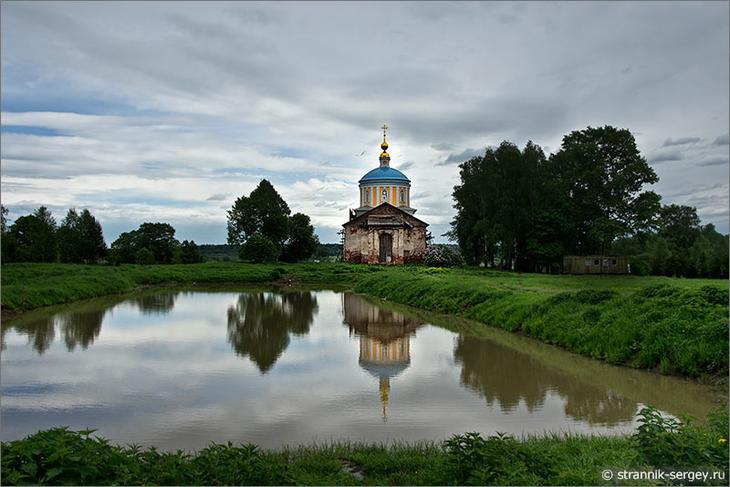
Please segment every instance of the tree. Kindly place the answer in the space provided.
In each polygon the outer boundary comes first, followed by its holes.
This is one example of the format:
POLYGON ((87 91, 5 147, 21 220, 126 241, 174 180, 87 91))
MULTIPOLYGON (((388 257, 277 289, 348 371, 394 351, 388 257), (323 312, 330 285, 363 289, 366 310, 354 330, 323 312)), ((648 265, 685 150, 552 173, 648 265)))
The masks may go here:
POLYGON ((0 230, 3 236, 6 233, 7 229, 7 216, 9 212, 7 208, 2 205, 0 205, 0 230))
POLYGON ((95 262, 107 255, 107 247, 104 239, 101 225, 91 213, 88 209, 84 209, 81 213, 80 218, 80 223, 79 228, 81 237, 80 256, 83 262, 87 263, 91 262, 95 262))
POLYGON ((666 264, 665 274, 670 275, 678 275, 691 276, 693 272, 688 252, 700 235, 700 220, 696 213, 696 208, 672 204, 661 208, 658 218, 658 236, 666 241, 670 255, 666 264))
POLYGON ((112 243, 110 251, 111 260, 117 263, 134 263, 136 259, 137 243, 137 231, 122 232, 119 237, 112 243))
POLYGON ((280 254, 279 247, 267 237, 259 234, 254 234, 247 239, 240 248, 239 253, 240 260, 256 263, 273 262, 277 260, 280 254))
POLYGON ((567 209, 576 226, 576 238, 572 251, 579 254, 603 253, 614 239, 623 235, 630 235, 647 229, 651 224, 652 218, 658 208, 659 196, 650 192, 640 192, 643 185, 658 182, 658 177, 639 152, 633 136, 628 130, 605 126, 572 132, 564 137, 561 148, 548 162, 554 167, 555 176, 559 184, 560 193, 569 203, 567 209))
POLYGON ((155 264, 155 258, 152 252, 146 247, 143 247, 138 249, 135 253, 135 263, 142 265, 150 265, 155 264))
POLYGON ((137 236, 138 246, 149 249, 152 253, 156 263, 165 264, 172 263, 174 252, 179 243, 175 238, 175 230, 170 224, 164 223, 147 223, 140 225, 137 236))
POLYGON ((542 179, 546 158, 540 147, 529 141, 522 151, 512 143, 504 140, 497 149, 487 147, 484 156, 473 158, 460 165, 461 184, 454 188, 455 207, 457 211, 449 236, 458 241, 462 254, 468 263, 493 265, 497 263, 502 268, 521 270, 531 270, 538 264, 539 258, 534 252, 538 250, 532 234, 543 198, 542 192, 543 184, 542 179))
POLYGON ((82 237, 80 229, 80 217, 74 208, 71 208, 62 222, 58 230, 59 254, 59 258, 61 262, 82 262, 81 253, 82 237))
POLYGON ((280 248, 290 234, 288 229, 290 210, 287 204, 276 191, 269 181, 264 179, 259 184, 248 196, 242 196, 237 199, 228 214, 228 243, 240 245, 253 235, 258 234, 267 238, 280 248))
POLYGON ((59 258, 61 262, 92 263, 105 256, 107 250, 100 224, 86 208, 79 214, 71 207, 58 230, 59 252, 59 258))
POLYGON ((198 263, 203 262, 203 258, 199 251, 198 245, 193 241, 186 240, 181 243, 180 248, 180 257, 181 263, 186 264, 198 263))
POLYGON ((0 260, 3 262, 10 262, 15 259, 16 249, 16 241, 15 236, 8 231, 7 218, 9 211, 6 207, 0 205, 0 237, 1 253, 0 260))
POLYGON ((9 232, 15 241, 15 260, 31 262, 56 262, 58 249, 56 233, 57 229, 55 220, 46 207, 42 206, 31 215, 19 217, 10 228, 9 232))
POLYGON ((281 260, 288 262, 295 262, 306 259, 312 256, 319 242, 317 237, 314 233, 314 227, 311 225, 309 216, 301 213, 295 213, 289 220, 289 236, 284 246, 281 258, 281 260))
POLYGON ((137 230, 122 233, 112 244, 111 252, 113 260, 119 263, 132 263, 137 262, 138 252, 144 248, 152 254, 153 262, 159 264, 167 264, 172 263, 180 243, 174 238, 175 230, 169 223, 153 223, 145 222, 137 230))

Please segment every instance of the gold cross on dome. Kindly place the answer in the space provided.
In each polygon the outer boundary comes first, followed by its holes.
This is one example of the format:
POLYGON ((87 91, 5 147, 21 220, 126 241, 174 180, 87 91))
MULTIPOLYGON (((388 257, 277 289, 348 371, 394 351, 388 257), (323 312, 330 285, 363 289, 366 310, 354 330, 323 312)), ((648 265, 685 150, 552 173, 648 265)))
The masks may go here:
POLYGON ((382 128, 384 133, 384 137, 385 137, 387 129, 388 129, 388 126, 385 122, 382 127, 380 128, 382 128))

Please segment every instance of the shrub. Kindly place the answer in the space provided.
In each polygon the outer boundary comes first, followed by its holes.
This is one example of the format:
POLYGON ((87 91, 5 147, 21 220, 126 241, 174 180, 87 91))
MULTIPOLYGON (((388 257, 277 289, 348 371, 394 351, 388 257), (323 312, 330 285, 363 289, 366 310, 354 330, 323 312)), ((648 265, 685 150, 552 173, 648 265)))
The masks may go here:
POLYGON ((30 484, 61 485, 65 484, 96 485, 114 483, 114 473, 129 471, 131 465, 130 458, 122 454, 119 448, 109 445, 105 440, 89 437, 93 430, 73 432, 64 427, 39 432, 24 439, 3 444, 2 465, 3 483, 7 485, 30 484))
POLYGON ((499 433, 486 439, 482 438, 480 434, 472 432, 461 435, 455 435, 443 444, 448 457, 446 464, 446 482, 462 485, 527 485, 544 484, 551 475, 550 465, 545 459, 537 456, 522 443, 507 435, 499 433))
POLYGON ((239 258, 243 261, 258 263, 271 262, 276 261, 280 253, 279 248, 269 238, 256 234, 248 238, 245 243, 242 244, 239 253, 239 258))
POLYGON ((708 426, 700 427, 693 424, 688 418, 683 421, 663 416, 659 411, 652 407, 643 407, 639 413, 639 428, 632 438, 643 461, 650 466, 675 468, 690 467, 712 467, 726 470, 728 466, 728 416, 727 409, 720 410, 712 414, 708 426))
POLYGON ((651 263, 644 259, 632 258, 630 265, 631 274, 639 276, 647 276, 651 274, 652 268, 651 263))
POLYGON ((464 265, 464 260, 460 252, 453 247, 446 245, 435 244, 429 246, 426 251, 424 259, 424 264, 431 267, 449 267, 464 265))

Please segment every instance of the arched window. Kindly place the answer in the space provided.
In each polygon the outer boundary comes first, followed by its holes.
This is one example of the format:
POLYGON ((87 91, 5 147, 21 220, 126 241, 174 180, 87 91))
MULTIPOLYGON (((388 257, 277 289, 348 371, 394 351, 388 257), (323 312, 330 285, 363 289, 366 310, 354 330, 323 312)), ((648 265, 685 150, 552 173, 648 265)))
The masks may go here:
POLYGON ((404 189, 400 189, 400 201, 403 205, 405 202, 405 193, 404 189))
POLYGON ((365 188, 365 203, 368 204, 370 203, 370 188, 365 188))

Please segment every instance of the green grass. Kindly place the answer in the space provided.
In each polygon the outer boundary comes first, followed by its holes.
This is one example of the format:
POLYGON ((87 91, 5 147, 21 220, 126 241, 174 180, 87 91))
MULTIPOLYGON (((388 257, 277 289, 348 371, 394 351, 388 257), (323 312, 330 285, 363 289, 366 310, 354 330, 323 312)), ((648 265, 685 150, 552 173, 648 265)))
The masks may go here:
POLYGON ((140 266, 126 265, 116 267, 55 264, 10 264, 2 267, 2 308, 12 313, 109 294, 129 292, 145 286, 232 284, 251 285, 275 282, 318 288, 348 289, 431 311, 460 316, 541 340, 590 357, 616 364, 693 377, 726 375, 728 368, 728 282, 719 280, 624 276, 575 276, 524 274, 472 268, 446 269, 417 266, 376 266, 337 264, 276 264, 266 265, 214 262, 193 265, 140 266))
POLYGON ((687 470, 702 468, 727 472, 728 458, 727 435, 727 411, 716 411, 708 425, 698 426, 663 418, 654 409, 646 408, 641 411, 640 427, 632 437, 584 436, 561 434, 515 438, 500 434, 485 438, 475 433, 456 435, 442 443, 386 444, 337 443, 264 451, 253 445, 213 444, 198 452, 166 452, 134 446, 120 447, 92 435, 92 431, 73 432, 61 427, 39 432, 24 439, 2 444, 2 478, 5 485, 35 484, 42 485, 602 485, 607 483, 600 477, 603 470, 652 470, 663 466, 687 470))

